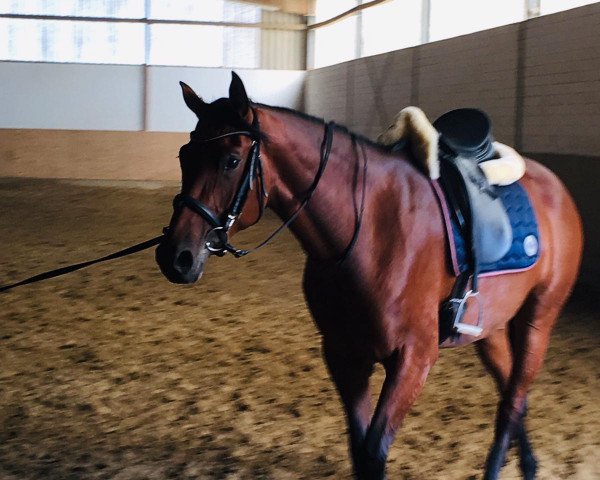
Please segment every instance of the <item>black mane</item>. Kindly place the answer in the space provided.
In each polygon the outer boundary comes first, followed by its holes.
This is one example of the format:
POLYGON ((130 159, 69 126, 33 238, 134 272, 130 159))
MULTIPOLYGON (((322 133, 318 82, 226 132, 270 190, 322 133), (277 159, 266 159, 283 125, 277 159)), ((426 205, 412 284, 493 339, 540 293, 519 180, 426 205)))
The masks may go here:
MULTIPOLYGON (((268 137, 264 132, 257 131, 255 127, 244 120, 234 109, 231 105, 228 98, 220 98, 207 105, 211 111, 211 121, 216 118, 217 122, 222 125, 228 125, 238 130, 243 130, 255 133, 265 139, 268 137)), ((327 123, 325 119, 302 112, 288 107, 274 106, 255 102, 251 102, 251 106, 262 108, 291 115, 318 125, 323 125, 327 123)), ((388 153, 392 152, 392 147, 383 145, 376 142, 363 135, 354 132, 345 126, 340 124, 334 123, 335 130, 351 137, 361 143, 381 151, 388 153)), ((196 130, 201 126, 202 120, 197 125, 196 130)), ((405 150, 401 146, 400 150, 405 150)))
MULTIPOLYGON (((316 124, 322 125, 328 122, 325 119, 302 112, 286 107, 274 106, 253 102, 251 105, 293 115, 316 124)), ((379 150, 381 150, 389 153, 391 151, 390 147, 380 144, 363 135, 353 132, 345 126, 337 123, 335 123, 335 129, 338 131, 355 138, 362 143, 379 150)))

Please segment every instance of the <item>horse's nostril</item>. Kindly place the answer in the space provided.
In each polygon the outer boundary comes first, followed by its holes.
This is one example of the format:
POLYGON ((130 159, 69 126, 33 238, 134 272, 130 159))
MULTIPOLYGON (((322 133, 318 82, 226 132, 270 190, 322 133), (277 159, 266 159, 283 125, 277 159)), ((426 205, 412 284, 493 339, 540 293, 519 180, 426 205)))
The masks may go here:
POLYGON ((188 273, 191 269, 193 265, 194 259, 191 252, 189 250, 185 250, 180 252, 176 259, 175 263, 175 267, 180 273, 184 275, 188 273))

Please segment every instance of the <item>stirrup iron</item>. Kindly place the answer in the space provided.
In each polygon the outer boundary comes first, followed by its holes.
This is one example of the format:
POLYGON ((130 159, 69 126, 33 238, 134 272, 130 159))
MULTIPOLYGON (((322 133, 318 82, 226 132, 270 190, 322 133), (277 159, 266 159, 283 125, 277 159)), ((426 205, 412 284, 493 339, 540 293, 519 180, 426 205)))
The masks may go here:
POLYGON ((479 300, 479 291, 474 292, 473 290, 468 290, 462 298, 454 298, 448 301, 456 305, 456 312, 453 324, 453 328, 456 333, 477 337, 483 332, 482 323, 482 309, 479 300), (478 320, 476 325, 467 324, 462 322, 465 313, 467 308, 467 302, 470 298, 474 298, 477 302, 478 310, 478 320))

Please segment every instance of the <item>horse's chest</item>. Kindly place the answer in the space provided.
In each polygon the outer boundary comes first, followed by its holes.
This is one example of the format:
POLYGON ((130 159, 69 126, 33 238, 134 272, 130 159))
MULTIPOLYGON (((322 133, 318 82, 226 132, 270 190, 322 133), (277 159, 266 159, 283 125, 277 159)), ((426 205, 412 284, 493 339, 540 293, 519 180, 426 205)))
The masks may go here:
MULTIPOLYGON (((375 356, 380 351, 385 351, 390 337, 390 331, 398 327, 389 324, 389 316, 384 315, 384 310, 386 302, 384 298, 379 298, 377 289, 366 288, 365 284, 347 275, 341 275, 337 272, 324 271, 307 267, 305 273, 304 288, 308 305, 317 326, 327 340, 345 344, 350 348, 367 351, 375 356)), ((401 315, 395 317, 397 322, 401 322, 401 315)))

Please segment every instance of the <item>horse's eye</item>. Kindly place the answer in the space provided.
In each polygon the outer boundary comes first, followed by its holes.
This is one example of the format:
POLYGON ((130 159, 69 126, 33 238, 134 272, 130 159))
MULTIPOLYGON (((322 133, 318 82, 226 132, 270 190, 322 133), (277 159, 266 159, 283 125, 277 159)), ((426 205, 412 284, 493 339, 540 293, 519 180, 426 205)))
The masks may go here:
POLYGON ((236 168, 239 164, 241 162, 241 158, 235 155, 230 155, 229 157, 228 155, 225 165, 225 170, 232 170, 236 168))

